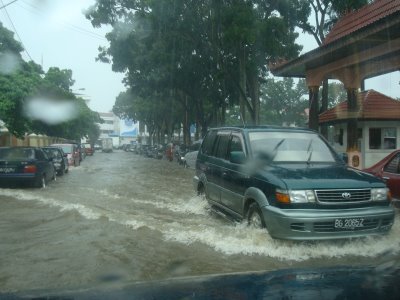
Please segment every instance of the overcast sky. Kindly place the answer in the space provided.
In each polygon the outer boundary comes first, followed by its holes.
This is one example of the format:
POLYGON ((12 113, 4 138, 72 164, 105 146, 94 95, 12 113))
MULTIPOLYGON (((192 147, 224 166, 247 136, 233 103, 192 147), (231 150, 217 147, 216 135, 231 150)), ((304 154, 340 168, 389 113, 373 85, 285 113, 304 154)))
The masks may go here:
MULTIPOLYGON (((85 17, 82 11, 90 6, 96 0, 18 0, 0 11, 0 20, 5 27, 18 34, 15 38, 21 41, 27 52, 22 55, 27 60, 31 58, 37 63, 42 64, 45 71, 50 67, 54 66, 63 69, 72 69, 75 82, 73 89, 78 93, 82 93, 90 100, 89 105, 91 109, 101 112, 106 112, 111 110, 117 95, 126 89, 121 82, 124 74, 112 72, 111 65, 95 61, 99 46, 108 44, 104 36, 111 28, 94 29, 85 17)), ((400 98, 399 87, 400 76, 398 72, 366 81, 366 89, 373 88, 390 96, 400 98)), ((303 53, 316 47, 315 43, 311 37, 304 37, 298 42, 304 45, 303 53)), ((13 1, 11 0, 0 0, 0 7, 13 1)))

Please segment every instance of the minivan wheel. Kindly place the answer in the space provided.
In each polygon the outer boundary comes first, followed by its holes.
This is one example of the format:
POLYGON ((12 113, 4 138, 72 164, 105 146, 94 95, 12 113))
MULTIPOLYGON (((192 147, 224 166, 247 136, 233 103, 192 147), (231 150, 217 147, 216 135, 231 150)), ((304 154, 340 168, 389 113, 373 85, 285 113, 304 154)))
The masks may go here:
POLYGON ((197 192, 197 195, 200 196, 205 196, 205 189, 203 185, 201 185, 203 184, 199 185, 197 192))
POLYGON ((262 214, 261 210, 257 203, 252 203, 249 207, 247 218, 247 221, 249 226, 255 228, 264 228, 266 227, 262 214))
POLYGON ((62 166, 58 174, 59 176, 63 176, 65 172, 65 166, 62 166))

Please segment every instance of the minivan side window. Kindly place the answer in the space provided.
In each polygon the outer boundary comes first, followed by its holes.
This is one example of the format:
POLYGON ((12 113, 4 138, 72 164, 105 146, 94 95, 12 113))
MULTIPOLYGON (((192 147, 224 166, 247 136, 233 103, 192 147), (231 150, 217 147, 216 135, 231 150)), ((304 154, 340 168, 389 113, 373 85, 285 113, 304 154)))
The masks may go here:
POLYGON ((240 137, 235 135, 233 135, 231 140, 229 152, 235 151, 239 151, 244 152, 243 149, 240 137))
POLYGON ((218 135, 217 138, 217 146, 215 152, 215 156, 219 158, 226 159, 227 157, 227 152, 230 136, 229 134, 225 134, 221 135, 218 135))
POLYGON ((201 149, 201 152, 206 155, 212 155, 213 148, 216 138, 216 131, 209 131, 203 142, 201 149))

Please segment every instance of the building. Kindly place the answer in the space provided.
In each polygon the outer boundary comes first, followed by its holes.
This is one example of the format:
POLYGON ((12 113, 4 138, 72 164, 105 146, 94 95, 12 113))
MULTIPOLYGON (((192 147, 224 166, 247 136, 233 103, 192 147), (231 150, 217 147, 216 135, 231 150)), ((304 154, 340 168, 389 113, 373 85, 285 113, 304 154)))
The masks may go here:
POLYGON ((110 136, 113 140, 113 146, 115 147, 119 147, 120 143, 120 120, 114 113, 110 112, 105 112, 107 113, 100 112, 99 114, 101 118, 104 122, 99 124, 100 130, 100 134, 99 139, 110 138, 110 136))
MULTIPOLYGON (((319 91, 323 81, 331 79, 339 80, 343 83, 347 93, 347 109, 349 117, 346 121, 346 151, 350 156, 359 150, 359 129, 357 115, 359 109, 358 92, 364 90, 364 80, 370 78, 400 70, 400 0, 375 0, 357 10, 348 12, 338 20, 324 40, 323 44, 317 48, 289 61, 281 59, 270 65, 271 71, 275 76, 305 78, 309 91, 309 128, 319 130, 319 91)), ((325 125, 320 130, 325 131, 325 125)))
POLYGON ((391 98, 374 90, 359 92, 357 101, 359 110, 348 111, 348 101, 342 102, 333 108, 324 112, 319 115, 319 125, 329 125, 328 139, 338 152, 346 152, 347 146, 347 138, 348 132, 347 123, 349 119, 357 119, 357 149, 349 159, 349 165, 360 169, 369 167, 396 149, 400 148, 400 101, 391 98))
POLYGON ((136 123, 131 120, 121 119, 112 112, 105 113, 99 113, 100 117, 105 121, 99 125, 100 129, 100 134, 99 139, 110 138, 110 136, 113 140, 113 146, 116 148, 124 144, 128 144, 137 142, 138 137, 142 135, 139 132, 139 123, 136 123))

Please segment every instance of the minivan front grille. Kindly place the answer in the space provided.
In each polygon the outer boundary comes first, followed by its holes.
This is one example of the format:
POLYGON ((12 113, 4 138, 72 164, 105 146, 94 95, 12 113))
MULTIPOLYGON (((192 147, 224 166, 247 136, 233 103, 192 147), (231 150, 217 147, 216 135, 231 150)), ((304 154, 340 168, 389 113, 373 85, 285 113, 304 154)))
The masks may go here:
POLYGON ((345 190, 316 190, 316 194, 317 198, 320 203, 332 204, 355 203, 370 201, 371 199, 371 189, 347 189, 345 190))

